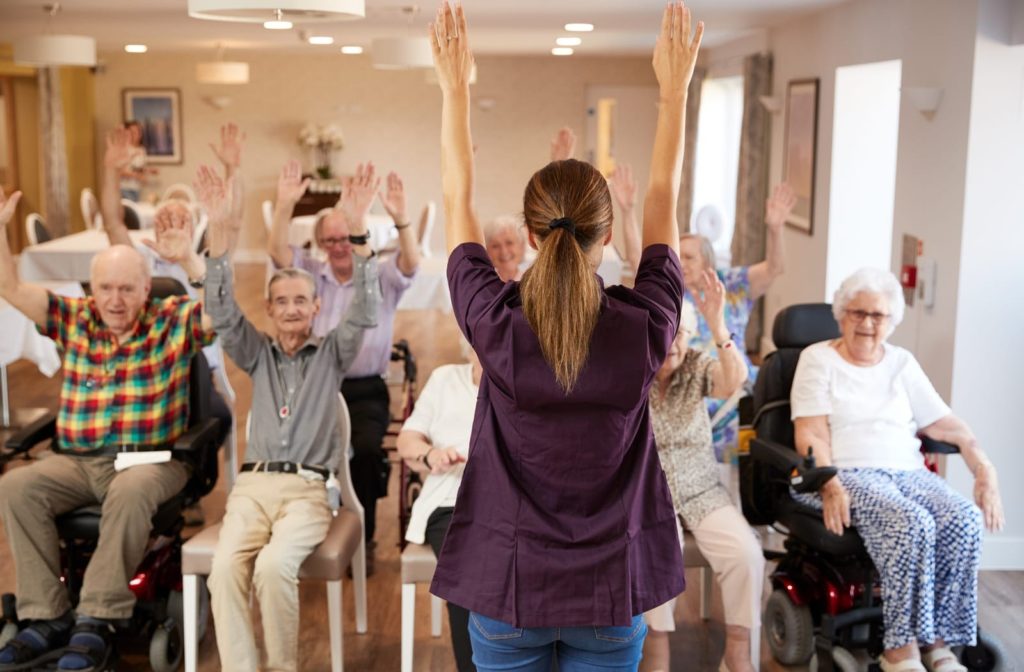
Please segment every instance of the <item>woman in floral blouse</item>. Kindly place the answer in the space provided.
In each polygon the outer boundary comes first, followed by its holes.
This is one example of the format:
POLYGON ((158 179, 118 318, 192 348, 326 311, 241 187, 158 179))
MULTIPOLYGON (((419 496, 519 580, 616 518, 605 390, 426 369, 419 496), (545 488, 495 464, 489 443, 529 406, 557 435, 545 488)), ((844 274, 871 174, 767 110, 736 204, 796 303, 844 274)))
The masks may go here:
MULTIPOLYGON (((705 397, 720 399, 730 397, 746 380, 747 368, 739 348, 730 337, 725 318, 726 289, 714 271, 706 270, 702 278, 703 292, 694 292, 693 301, 710 330, 718 358, 686 345, 697 328, 697 313, 684 303, 681 327, 650 392, 650 410, 658 453, 668 481, 676 511, 714 571, 722 589, 726 624, 726 649, 722 667, 733 672, 751 672, 755 669, 750 656, 751 629, 758 629, 764 562, 759 542, 721 483, 712 443, 711 423, 704 404, 705 397)), ((649 632, 644 651, 644 670, 669 670, 668 632, 674 631, 674 600, 647 613, 649 632)))

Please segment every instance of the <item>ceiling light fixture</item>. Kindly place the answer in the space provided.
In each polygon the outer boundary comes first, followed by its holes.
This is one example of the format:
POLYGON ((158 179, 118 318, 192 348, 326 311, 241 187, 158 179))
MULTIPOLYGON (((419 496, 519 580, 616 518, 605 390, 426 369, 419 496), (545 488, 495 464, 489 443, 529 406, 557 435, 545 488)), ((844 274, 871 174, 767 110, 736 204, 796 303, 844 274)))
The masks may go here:
POLYGON ((401 6, 400 11, 406 16, 408 24, 407 31, 410 36, 402 37, 393 37, 375 38, 372 43, 371 50, 373 65, 376 69, 392 70, 424 68, 433 69, 433 56, 429 38, 425 37, 413 36, 413 22, 419 10, 418 5, 401 6))
POLYGON ((148 51, 147 45, 141 44, 128 44, 124 46, 124 51, 128 53, 138 54, 145 53, 148 51))
POLYGON ((274 15, 276 21, 284 21, 296 23, 310 23, 349 20, 365 18, 365 0, 188 0, 188 12, 190 17, 209 20, 261 23, 267 22, 268 16, 274 15))
POLYGON ((594 30, 594 25, 589 23, 567 23, 564 27, 565 30, 571 32, 590 32, 594 30))
MULTIPOLYGON (((94 37, 48 34, 18 38, 13 41, 13 58, 17 64, 35 66, 86 66, 91 67, 96 65, 96 45, 94 37)), ((42 6, 48 16, 47 29, 52 28, 54 19, 61 9, 60 2, 42 6)))
POLYGON ((569 47, 556 47, 551 50, 552 55, 559 56, 568 56, 574 53, 573 49, 569 47))
POLYGON ((355 55, 362 54, 364 50, 362 46, 354 45, 345 45, 340 48, 341 53, 349 55, 355 55))
POLYGON ((221 45, 217 45, 216 60, 209 62, 201 62, 196 65, 196 81, 203 84, 223 84, 232 85, 245 84, 249 82, 249 64, 245 62, 224 60, 225 48, 221 45))
POLYGON ((582 43, 582 39, 578 37, 560 37, 556 39, 556 43, 558 46, 569 47, 577 46, 582 43))
POLYGON ((263 27, 269 30, 289 30, 293 27, 293 23, 291 21, 283 19, 283 13, 281 9, 276 9, 274 14, 275 18, 264 22, 263 27))
POLYGON ((308 39, 309 44, 314 45, 332 45, 334 42, 334 38, 330 36, 310 36, 308 39))

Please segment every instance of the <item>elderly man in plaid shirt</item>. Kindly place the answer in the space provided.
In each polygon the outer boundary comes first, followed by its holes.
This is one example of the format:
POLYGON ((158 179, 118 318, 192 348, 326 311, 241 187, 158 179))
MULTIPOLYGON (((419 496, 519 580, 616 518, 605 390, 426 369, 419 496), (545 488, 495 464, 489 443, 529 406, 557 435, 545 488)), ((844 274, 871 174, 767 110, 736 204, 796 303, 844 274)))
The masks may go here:
MULTIPOLYGON (((5 235, 0 235, 0 295, 34 322, 64 353, 64 375, 58 412, 56 455, 7 472, 0 481, 0 513, 15 563, 19 618, 30 623, 0 650, 0 672, 29 669, 56 658, 61 647, 72 645, 58 660, 58 669, 79 672, 106 669, 115 622, 131 617, 135 600, 128 584, 144 554, 156 508, 186 486, 190 468, 175 460, 114 471, 117 452, 167 449, 185 431, 188 417, 188 376, 191 357, 213 341, 214 333, 202 326, 201 303, 182 297, 151 300, 149 267, 140 253, 129 246, 115 245, 95 256, 91 270, 92 296, 81 300, 54 295, 41 287, 19 281, 5 235), (97 502, 103 506, 98 546, 86 569, 76 620, 60 576, 59 548, 55 516, 97 502)), ((20 193, 7 198, 0 189, 0 229, 12 219, 20 193)), ((193 254, 182 232, 176 254, 193 254)))

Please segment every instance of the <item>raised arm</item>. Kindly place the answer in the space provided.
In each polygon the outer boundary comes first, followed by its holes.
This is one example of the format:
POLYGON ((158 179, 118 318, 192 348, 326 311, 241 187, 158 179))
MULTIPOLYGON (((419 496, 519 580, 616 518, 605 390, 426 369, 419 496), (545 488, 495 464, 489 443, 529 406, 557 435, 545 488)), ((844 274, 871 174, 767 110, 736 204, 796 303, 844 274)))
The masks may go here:
POLYGON ((551 142, 550 153, 550 161, 556 161, 565 160, 574 158, 576 141, 576 137, 573 131, 570 127, 562 127, 553 138, 551 142))
MULTIPOLYGON (((376 326, 381 295, 377 261, 369 243, 360 244, 352 243, 354 292, 353 299, 340 322, 326 337, 334 349, 337 363, 342 372, 350 366, 361 348, 365 330, 376 326)), ((346 189, 340 202, 349 220, 350 238, 367 236, 366 217, 350 219, 349 212, 353 212, 353 203, 362 203, 361 193, 369 191, 368 199, 371 204, 380 182, 374 182, 371 164, 369 171, 363 171, 363 166, 359 167, 356 178, 351 178, 356 184, 346 189)))
POLYGON ((17 190, 8 198, 0 187, 0 296, 37 325, 45 327, 49 300, 46 290, 39 286, 21 282, 17 274, 16 266, 9 247, 6 226, 14 217, 17 206, 22 194, 17 190))
MULTIPOLYGON (((131 143, 131 131, 119 126, 107 134, 103 176, 100 195, 100 203, 104 229, 111 245, 121 244, 131 246, 132 242, 129 236, 124 220, 120 194, 120 177, 129 167, 134 157, 134 149, 131 143)), ((87 226, 92 224, 87 222, 87 226)))
POLYGON ((295 205, 301 198, 309 184, 310 179, 303 180, 301 176, 301 168, 298 160, 290 160, 283 166, 278 178, 277 189, 277 196, 274 206, 272 224, 268 239, 268 253, 275 265, 280 268, 292 265, 292 252, 288 242, 288 232, 295 205))
POLYGON ((244 201, 240 193, 243 187, 242 177, 240 171, 243 150, 246 138, 246 134, 240 130, 236 124, 230 122, 220 128, 220 145, 209 144, 224 168, 224 181, 234 178, 234 186, 239 192, 239 197, 232 200, 233 213, 238 221, 242 221, 244 201))
POLYGON ((644 207, 642 245, 663 244, 678 252, 679 229, 676 214, 682 166, 687 91, 696 61, 703 32, 703 22, 698 22, 692 41, 690 10, 681 2, 673 2, 665 9, 661 29, 654 52, 653 65, 659 87, 658 118, 648 186, 644 207))
POLYGON ((642 252, 641 245, 641 235, 635 211, 635 200, 637 188, 630 164, 621 163, 617 165, 615 169, 609 177, 609 185, 612 195, 619 207, 623 228, 625 243, 625 259, 635 274, 637 270, 642 252))
POLYGON ((737 345, 732 340, 724 320, 725 288, 714 271, 704 270, 704 290, 693 293, 693 299, 697 309, 708 323, 718 354, 718 359, 711 367, 712 388, 710 396, 721 399, 728 398, 741 388, 747 377, 746 365, 737 345))
POLYGON ((416 271, 420 263, 421 255, 419 242, 407 214, 407 201, 402 180, 396 173, 392 172, 387 175, 385 192, 377 191, 381 203, 393 221, 398 232, 399 252, 397 263, 399 270, 407 277, 412 276, 416 271))
MULTIPOLYGON (((349 227, 350 236, 362 236, 368 234, 368 213, 378 193, 381 181, 376 175, 375 167, 372 162, 357 165, 355 175, 347 177, 343 180, 342 194, 336 206, 343 214, 349 227)), ((372 250, 369 244, 357 245, 353 242, 353 253, 367 258, 372 255, 372 250)))
POLYGON ((756 300, 765 294, 773 281, 784 272, 785 255, 783 241, 784 222, 796 204, 796 196, 788 184, 782 183, 775 187, 771 196, 767 199, 765 219, 767 229, 766 256, 765 260, 749 267, 748 273, 751 300, 756 300))
POLYGON ((469 82, 474 60, 468 42, 466 19, 461 5, 454 11, 446 1, 438 11, 429 31, 436 69, 443 96, 441 145, 442 165, 442 181, 445 211, 445 232, 449 252, 459 245, 468 242, 483 244, 484 240, 482 228, 475 212, 473 197, 475 170, 470 125, 470 105, 469 82))

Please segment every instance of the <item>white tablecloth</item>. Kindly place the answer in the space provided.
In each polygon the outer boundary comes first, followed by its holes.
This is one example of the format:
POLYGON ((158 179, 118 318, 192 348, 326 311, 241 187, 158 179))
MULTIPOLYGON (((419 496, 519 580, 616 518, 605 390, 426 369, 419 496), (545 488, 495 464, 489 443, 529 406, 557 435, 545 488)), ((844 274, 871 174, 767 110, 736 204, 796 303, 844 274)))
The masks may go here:
MULTIPOLYGON (((20 278, 29 282, 52 281, 65 281, 88 282, 90 277, 90 266, 93 256, 110 245, 105 231, 88 230, 25 248, 20 255, 19 270, 20 278)), ((128 231, 133 243, 137 244, 143 239, 153 240, 153 230, 128 231)))
MULTIPOLYGON (((393 245, 397 239, 397 231, 391 218, 385 215, 369 214, 368 219, 368 227, 371 246, 376 250, 381 250, 393 245)), ((293 218, 289 230, 289 244, 300 248, 313 239, 314 228, 316 215, 306 215, 293 218)))
POLYGON ((397 307, 398 310, 440 309, 446 312, 451 312, 451 302, 446 278, 447 258, 430 257, 421 259, 420 265, 412 284, 402 297, 397 307))
MULTIPOLYGON (((614 246, 609 244, 603 247, 603 258, 597 272, 602 279, 605 287, 622 284, 622 279, 624 264, 622 259, 619 255, 614 246)), ((525 260, 527 264, 531 264, 535 259, 537 254, 536 250, 527 246, 525 260)))
POLYGON ((158 205, 142 202, 138 202, 134 204, 136 210, 139 215, 141 229, 153 229, 154 225, 155 216, 158 205))
MULTIPOLYGON (((29 319, 4 300, 0 298, 0 365, 8 365, 20 359, 27 359, 35 363, 44 375, 51 376, 60 368, 61 362, 54 341, 40 334, 29 319)), ((80 297, 84 295, 81 285, 75 282, 49 282, 40 284, 56 294, 72 297, 80 297)))

